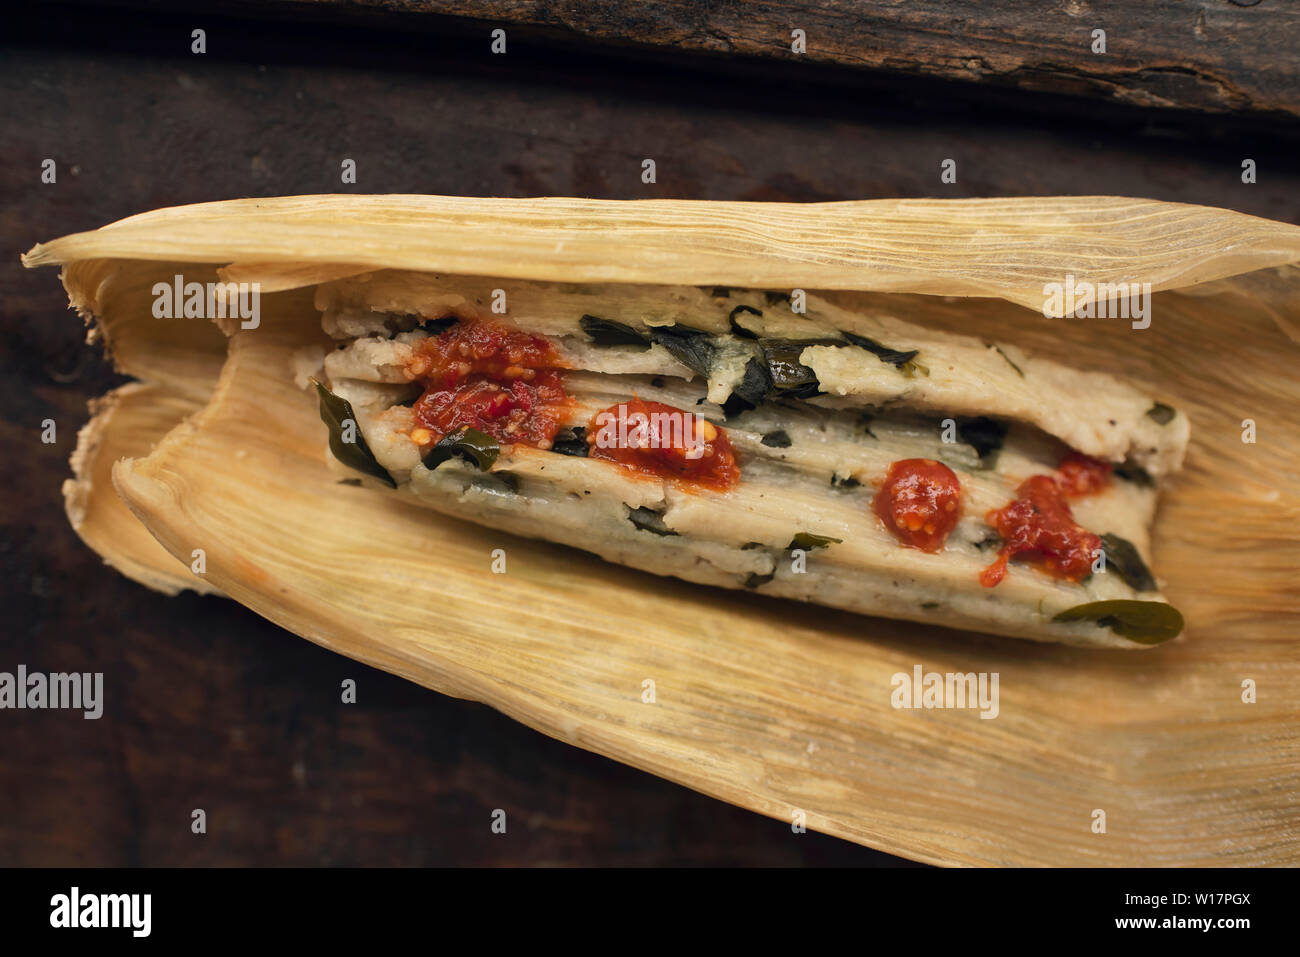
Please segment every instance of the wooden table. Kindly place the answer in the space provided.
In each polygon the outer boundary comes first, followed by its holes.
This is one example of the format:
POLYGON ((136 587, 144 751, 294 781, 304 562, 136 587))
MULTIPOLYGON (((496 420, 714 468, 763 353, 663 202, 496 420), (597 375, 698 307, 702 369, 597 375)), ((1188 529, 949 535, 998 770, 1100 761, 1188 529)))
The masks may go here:
POLYGON ((904 7, 829 2, 810 6, 611 2, 592 15, 580 4, 376 2, 201 3, 207 12, 177 17, 150 3, 41 8, 11 20, 0 50, 0 91, 8 108, 0 161, 5 265, 0 272, 5 450, 15 476, 1 500, 6 531, 0 549, 5 633, 0 669, 103 671, 106 715, 88 722, 75 712, 0 711, 0 865, 426 864, 908 864, 892 857, 770 821, 543 737, 481 706, 442 697, 319 649, 218 598, 156 596, 105 568, 67 526, 59 490, 87 401, 121 380, 90 350, 52 272, 23 272, 16 257, 34 243, 154 207, 223 198, 334 191, 782 200, 1105 193, 1204 203, 1300 223, 1298 11, 1280 3, 1157 3, 1149 21, 1119 4, 1072 4, 1049 16, 1023 1, 990 15, 982 3, 929 1, 904 7), (1108 31, 1109 56, 1087 52, 1093 19, 1108 31), (802 60, 789 50, 791 28, 806 29, 809 49, 802 60), (507 29, 507 54, 490 53, 490 30, 507 29), (339 703, 344 678, 357 679, 358 704, 339 703), (508 834, 490 832, 493 808, 508 810, 508 834), (208 834, 191 834, 191 809, 207 811, 208 834), (207 54, 190 53, 193 28, 206 30, 207 54), (342 160, 356 160, 357 184, 340 183, 342 160), (43 159, 57 161, 57 183, 40 183, 43 159), (940 182, 940 163, 957 160, 957 183, 940 182), (1241 162, 1256 160, 1258 183, 1242 184, 1241 162), (56 420, 57 443, 40 442, 42 420, 56 420), (657 183, 641 182, 643 159, 656 160, 657 183))

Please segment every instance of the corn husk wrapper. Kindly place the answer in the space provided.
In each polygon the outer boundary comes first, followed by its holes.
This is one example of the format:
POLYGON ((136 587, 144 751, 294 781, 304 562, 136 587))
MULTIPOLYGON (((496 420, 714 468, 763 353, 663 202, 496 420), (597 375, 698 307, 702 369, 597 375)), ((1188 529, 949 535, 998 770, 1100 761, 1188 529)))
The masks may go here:
POLYGON ((1216 209, 1105 197, 788 204, 314 196, 215 203, 155 211, 33 248, 26 265, 61 264, 69 296, 135 383, 101 400, 80 441, 65 493, 73 527, 117 570, 156 589, 219 591, 301 636, 444 693, 482 701, 545 733, 774 817, 923 861, 956 864, 1295 864, 1300 862, 1300 653, 1300 366, 1300 228, 1216 209), (835 298, 1129 379, 1189 413, 1193 433, 1186 468, 1166 489, 1154 533, 1154 569, 1188 622, 1183 637, 1146 653, 1103 652, 982 637, 658 579, 573 551, 453 521, 368 489, 343 485, 329 469, 314 397, 293 385, 288 355, 322 339, 311 285, 380 267, 554 281, 667 283, 837 290, 835 298), (182 272, 188 282, 215 280, 260 281, 262 327, 227 338, 209 322, 153 319, 151 286, 182 272), (1095 282, 1151 282, 1153 326, 1133 331, 1124 319, 1045 319, 1042 287, 1069 274, 1095 282), (892 690, 921 671, 999 674, 998 717, 984 721, 978 709, 895 709, 892 690), (507 574, 492 574, 491 551, 506 549, 507 574), (190 572, 195 548, 205 552, 205 574, 190 572))

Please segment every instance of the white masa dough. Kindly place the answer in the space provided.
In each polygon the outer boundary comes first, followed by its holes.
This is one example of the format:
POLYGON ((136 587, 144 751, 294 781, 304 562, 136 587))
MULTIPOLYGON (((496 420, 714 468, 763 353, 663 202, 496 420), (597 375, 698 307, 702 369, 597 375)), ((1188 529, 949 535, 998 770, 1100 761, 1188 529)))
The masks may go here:
MULTIPOLYGON (((1053 623, 1056 613, 1087 602, 1114 599, 1163 600, 1158 592, 1135 593, 1118 574, 1096 574, 1078 584, 1057 580, 1029 565, 1015 563, 997 588, 981 587, 978 573, 996 559, 985 514, 1008 503, 1026 477, 1052 472, 1069 450, 1145 469, 1156 480, 1181 466, 1189 429, 1182 412, 1162 426, 1149 414, 1156 400, 1102 373, 1075 370, 1025 355, 1010 344, 997 350, 975 340, 907 325, 889 316, 857 316, 810 296, 807 316, 794 316, 759 291, 624 286, 570 286, 383 271, 324 285, 316 291, 324 327, 342 344, 320 359, 332 390, 350 401, 370 449, 406 494, 435 510, 515 533, 572 545, 647 572, 873 614, 1042 640, 1119 647, 1135 644, 1094 622, 1053 623), (727 431, 743 474, 738 486, 720 493, 648 477, 601 460, 507 445, 486 475, 456 457, 429 471, 409 435, 416 422, 408 402, 418 390, 403 371, 423 331, 419 319, 487 317, 550 338, 566 367, 566 389, 575 401, 566 427, 587 426, 594 412, 636 397, 699 414, 727 431), (935 458, 955 470, 962 487, 962 518, 938 554, 902 547, 875 517, 870 504, 891 462, 906 458, 935 458), (806 401, 782 398, 725 418, 721 407, 761 350, 758 337, 833 339, 846 329, 895 349, 915 349, 928 375, 906 371, 857 346, 808 345, 799 355, 825 393, 806 401), (662 346, 597 346, 582 329, 584 314, 626 325, 640 333, 676 323, 711 334, 714 350, 708 378, 696 375, 662 346), (990 415, 1010 424, 1002 449, 984 461, 970 445, 942 441, 941 419, 990 415), (789 547, 799 533, 840 540, 804 554, 802 574, 789 547), (508 284, 511 310, 504 319, 486 308, 489 283, 508 284), (629 509, 650 509, 670 534, 656 534, 629 520, 629 509), (789 444, 763 440, 780 431, 789 444)), ((1114 478, 1103 492, 1070 501, 1076 520, 1090 531, 1122 536, 1148 561, 1156 483, 1114 478)))

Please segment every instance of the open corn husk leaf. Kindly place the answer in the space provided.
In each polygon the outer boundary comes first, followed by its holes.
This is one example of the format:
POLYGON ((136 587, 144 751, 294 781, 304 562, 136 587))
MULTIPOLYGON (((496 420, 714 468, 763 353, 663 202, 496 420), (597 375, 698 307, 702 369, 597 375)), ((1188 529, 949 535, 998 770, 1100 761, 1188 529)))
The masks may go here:
POLYGON ((1300 495, 1300 385, 1295 374, 1300 325, 1300 229, 1221 210, 1115 198, 860 202, 819 205, 335 196, 236 201, 157 211, 33 248, 27 265, 61 264, 68 293, 124 370, 141 381, 105 398, 82 435, 65 493, 73 526, 116 569, 154 588, 217 590, 310 640, 446 693, 483 701, 542 731, 760 812, 921 860, 949 863, 1060 864, 1295 863, 1300 754, 1295 735, 1300 495), (1182 638, 1139 656, 989 639, 652 578, 575 552, 450 520, 346 483, 329 469, 315 401, 287 372, 291 354, 322 339, 313 286, 380 267, 564 282, 672 283, 820 289, 846 304, 883 307, 913 322, 1005 341, 1079 368, 1109 371, 1176 399, 1193 423, 1186 466, 1165 492, 1153 539, 1155 566, 1188 623, 1182 638), (216 279, 262 283, 261 327, 229 337, 205 321, 153 319, 154 282, 216 279), (1070 273, 1095 280, 1152 283, 1153 326, 1138 332, 1117 321, 1043 318, 1043 286, 1070 273), (981 720, 975 710, 896 709, 890 692, 919 666, 924 673, 998 673, 997 720, 981 720), (507 548, 508 575, 492 574, 490 552, 507 548), (195 548, 206 556, 201 578, 189 571, 195 548), (1243 702, 1243 681, 1256 683, 1255 703, 1243 702), (1097 809, 1106 811, 1106 833, 1094 833, 1097 809), (1249 418, 1258 441, 1242 441, 1249 418))

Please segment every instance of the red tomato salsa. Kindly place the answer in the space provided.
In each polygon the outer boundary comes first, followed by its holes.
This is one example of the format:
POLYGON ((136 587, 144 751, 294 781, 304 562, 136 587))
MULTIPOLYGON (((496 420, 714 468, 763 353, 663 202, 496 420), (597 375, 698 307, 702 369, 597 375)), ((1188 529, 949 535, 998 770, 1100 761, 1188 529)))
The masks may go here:
POLYGON ((941 548, 959 520, 961 488, 956 475, 950 468, 936 461, 927 459, 907 459, 891 463, 884 483, 873 500, 873 509, 888 530, 892 532, 902 545, 933 553, 941 548))
POLYGON ((741 476, 730 441, 724 431, 701 417, 665 404, 633 398, 595 414, 587 429, 590 458, 612 462, 645 475, 674 480, 680 484, 724 491, 735 486, 741 476))
POLYGON ((1109 463, 1073 451, 1058 466, 1056 480, 1067 497, 1078 497, 1099 492, 1107 486, 1113 466, 1109 463))
POLYGON ((988 513, 987 520, 998 532, 1004 543, 996 561, 980 573, 980 583, 986 587, 994 587, 1005 578, 1008 560, 1014 557, 1028 558, 1054 577, 1077 582, 1091 573, 1093 563, 1102 545, 1101 539, 1075 523, 1066 498, 1066 491, 1057 479, 1048 475, 1038 475, 1028 479, 1019 486, 1016 499, 1004 507, 988 513))
POLYGON ((436 336, 420 341, 406 367, 406 374, 426 389, 414 406, 417 427, 411 437, 425 446, 462 427, 474 428, 505 444, 521 444, 548 450, 573 403, 565 391, 563 373, 556 350, 545 337, 526 334, 489 319, 471 319, 460 322, 436 336))

